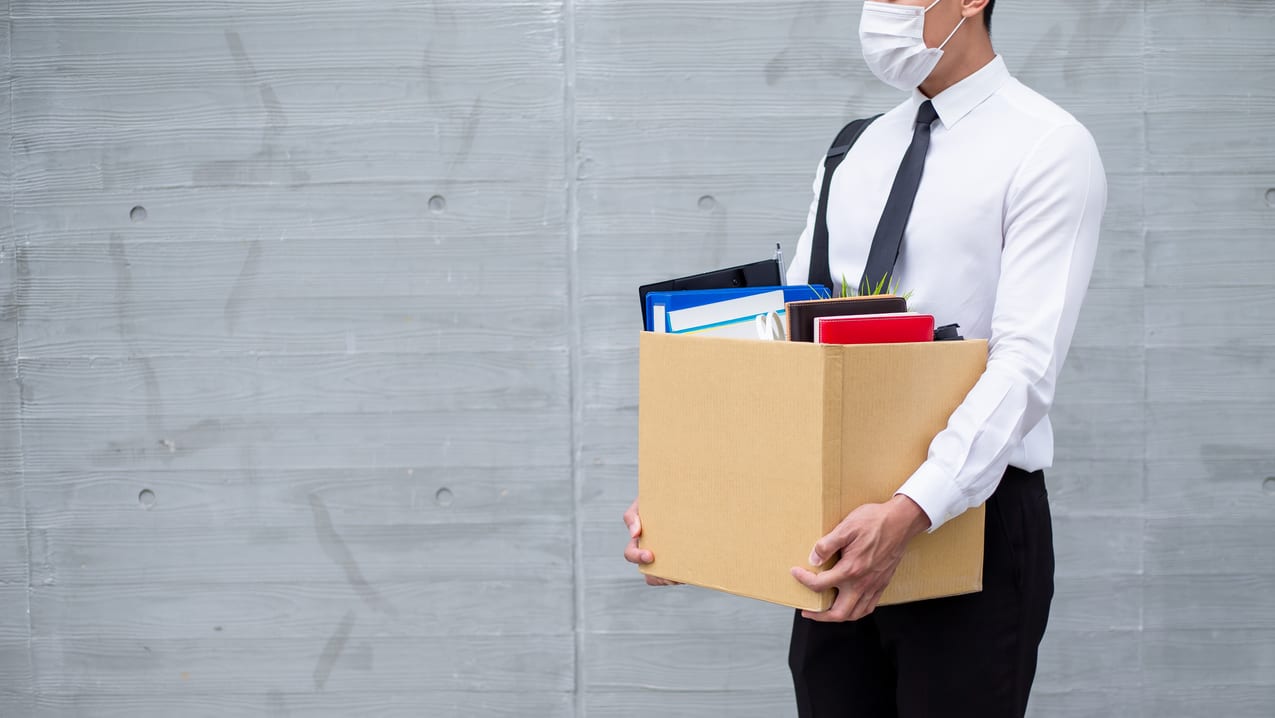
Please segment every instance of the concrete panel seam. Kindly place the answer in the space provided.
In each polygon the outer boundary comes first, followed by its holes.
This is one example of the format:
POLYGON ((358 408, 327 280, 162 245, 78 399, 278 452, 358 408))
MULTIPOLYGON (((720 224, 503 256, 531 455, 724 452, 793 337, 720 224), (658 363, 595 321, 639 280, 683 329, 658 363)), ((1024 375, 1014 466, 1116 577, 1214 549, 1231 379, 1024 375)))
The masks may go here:
POLYGON ((575 109, 575 26, 574 0, 563 0, 561 4, 563 45, 563 112, 565 238, 567 282, 568 390, 570 395, 569 452, 572 492, 572 578, 573 678, 572 713, 577 718, 584 716, 583 667, 584 642, 586 637, 583 625, 584 571, 581 514, 582 498, 581 473, 578 458, 579 428, 583 417, 582 381, 580 370, 582 338, 579 314, 578 204, 576 116, 575 109))
MULTIPOLYGON (((1145 422, 1149 388, 1146 378, 1149 368, 1146 350, 1148 335, 1147 303, 1143 300, 1143 400, 1142 404, 1144 420, 1141 477, 1142 489, 1141 493, 1140 530, 1141 539, 1138 546, 1138 574, 1142 583, 1138 595, 1137 608, 1138 626, 1136 646, 1138 691, 1141 696, 1146 695, 1146 686, 1144 637, 1146 606, 1145 593, 1147 526, 1147 490, 1149 465, 1148 456, 1149 437, 1145 422)), ((1143 296, 1145 297, 1150 269, 1147 265, 1148 215, 1147 196, 1150 150, 1150 142, 1148 102, 1149 86, 1148 58, 1151 52, 1150 23, 1148 7, 1150 0, 1143 0, 1139 9, 1142 15, 1142 51, 1140 64, 1141 80, 1141 103, 1143 147, 1142 174, 1139 188, 1141 213, 1140 224, 1143 253, 1143 296)), ((1146 715, 1145 701, 1140 698, 1137 703, 1139 718, 1146 715)))
MULTIPOLYGON (((27 679, 29 683, 23 688, 34 703, 35 693, 35 662, 33 638, 33 621, 31 607, 32 561, 30 531, 30 519, 27 498, 23 428, 24 404, 21 364, 22 356, 22 319, 21 304, 22 294, 18 292, 17 285, 23 278, 16 274, 13 278, 15 298, 19 306, 15 308, 14 367, 13 379, 17 393, 17 451, 19 487, 19 499, 22 503, 21 510, 26 557, 26 579, 24 588, 27 632, 26 641, 28 668, 27 679)), ((7 83, 9 115, 8 119, 9 143, 8 150, 11 154, 15 127, 12 37, 11 7, 6 7, 6 18, 8 75, 5 79, 7 83)), ((16 177, 11 165, 11 174, 9 180, 8 205, 5 209, 12 238, 16 263, 18 252, 14 211, 16 196, 16 177)))

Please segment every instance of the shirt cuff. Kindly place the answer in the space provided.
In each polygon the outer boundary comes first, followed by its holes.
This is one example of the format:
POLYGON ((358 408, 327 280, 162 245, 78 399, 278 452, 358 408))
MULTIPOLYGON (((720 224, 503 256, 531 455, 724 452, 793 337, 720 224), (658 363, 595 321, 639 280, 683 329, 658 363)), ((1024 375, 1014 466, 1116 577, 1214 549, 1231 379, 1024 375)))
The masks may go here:
POLYGON ((917 504, 929 518, 931 523, 928 532, 933 532, 952 519, 964 512, 966 499, 957 484, 939 467, 927 460, 906 482, 895 494, 906 496, 917 504))

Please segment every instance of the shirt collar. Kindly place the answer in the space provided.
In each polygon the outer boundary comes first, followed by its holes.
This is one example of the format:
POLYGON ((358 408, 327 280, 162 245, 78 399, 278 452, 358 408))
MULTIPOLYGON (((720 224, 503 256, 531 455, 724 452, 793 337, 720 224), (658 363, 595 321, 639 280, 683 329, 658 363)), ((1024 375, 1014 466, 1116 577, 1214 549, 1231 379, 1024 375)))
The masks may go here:
MULTIPOLYGON (((932 98, 933 105, 941 121, 946 129, 950 130, 975 108, 999 90, 1010 78, 1010 73, 1001 55, 997 55, 989 63, 979 70, 932 98)), ((917 108, 928 99, 916 88, 912 96, 913 107, 917 108)))

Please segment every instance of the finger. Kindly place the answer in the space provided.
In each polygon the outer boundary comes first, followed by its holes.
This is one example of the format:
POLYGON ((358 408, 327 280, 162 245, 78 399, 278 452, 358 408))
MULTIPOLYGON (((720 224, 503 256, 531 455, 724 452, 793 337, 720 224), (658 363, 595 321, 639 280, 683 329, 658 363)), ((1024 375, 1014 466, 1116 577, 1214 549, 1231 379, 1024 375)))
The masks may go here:
POLYGON ((856 621, 866 617, 874 612, 885 589, 881 589, 869 594, 865 594, 851 610, 849 616, 849 621, 856 621))
POLYGON ((830 623, 839 623, 849 620, 850 612, 859 599, 858 593, 852 589, 844 591, 839 591, 837 597, 828 611, 816 613, 804 611, 803 616, 817 622, 830 623))
POLYGON ((817 592, 822 592, 835 586, 836 582, 831 576, 831 571, 827 571, 817 574, 801 567, 793 567, 790 572, 793 577, 799 582, 811 590, 817 592))
POLYGON ((636 499, 624 513, 624 522, 629 531, 632 539, 638 537, 641 533, 641 526, 640 517, 638 511, 638 502, 636 499))
POLYGON ((793 567, 790 572, 793 577, 808 588, 817 592, 822 592, 838 586, 847 580, 848 568, 848 563, 844 558, 830 569, 817 573, 801 567, 793 567))
POLYGON ((854 532, 854 523, 850 521, 853 514, 845 519, 828 534, 817 541, 808 560, 811 566, 821 566, 850 543, 854 532))
POLYGON ((649 564, 653 562, 654 558, 652 552, 639 547, 635 539, 629 542, 625 549, 624 554, 625 559, 631 563, 638 564, 649 564))
POLYGON ((682 585, 677 582, 652 576, 646 576, 646 583, 651 586, 658 586, 662 587, 682 585))

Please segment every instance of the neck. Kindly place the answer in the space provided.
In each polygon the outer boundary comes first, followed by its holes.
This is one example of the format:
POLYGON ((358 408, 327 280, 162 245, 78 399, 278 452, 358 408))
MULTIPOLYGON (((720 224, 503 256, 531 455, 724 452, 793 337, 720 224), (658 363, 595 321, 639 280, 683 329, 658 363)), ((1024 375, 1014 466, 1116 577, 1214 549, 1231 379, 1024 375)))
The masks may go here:
POLYGON ((995 53, 988 35, 980 26, 972 26, 968 22, 949 42, 949 47, 961 47, 964 51, 946 50, 939 65, 919 88, 926 97, 931 99, 983 68, 995 58, 995 53))

